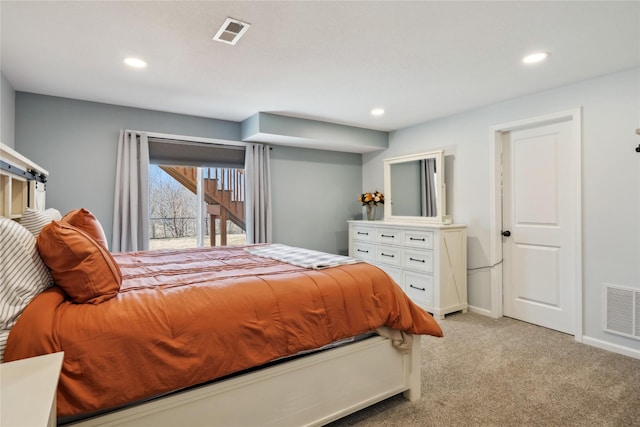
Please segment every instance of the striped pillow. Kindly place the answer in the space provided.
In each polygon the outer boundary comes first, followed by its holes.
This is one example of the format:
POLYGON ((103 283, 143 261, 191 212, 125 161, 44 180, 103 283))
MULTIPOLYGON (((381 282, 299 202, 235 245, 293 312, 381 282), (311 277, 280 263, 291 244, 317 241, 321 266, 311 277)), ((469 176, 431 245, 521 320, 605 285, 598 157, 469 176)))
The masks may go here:
POLYGON ((39 210, 30 208, 26 208, 23 213, 20 223, 35 236, 38 235, 43 227, 52 221, 61 219, 62 215, 57 209, 51 208, 44 210, 39 210))
POLYGON ((12 220, 5 218, 0 218, 0 265, 2 265, 0 272, 0 338, 0 361, 4 354, 6 333, 13 327, 24 309, 37 295, 54 283, 51 274, 39 255, 36 244, 36 238, 22 225, 12 220))
POLYGON ((4 361, 3 360, 4 351, 6 347, 6 344, 10 330, 0 330, 0 362, 4 361))

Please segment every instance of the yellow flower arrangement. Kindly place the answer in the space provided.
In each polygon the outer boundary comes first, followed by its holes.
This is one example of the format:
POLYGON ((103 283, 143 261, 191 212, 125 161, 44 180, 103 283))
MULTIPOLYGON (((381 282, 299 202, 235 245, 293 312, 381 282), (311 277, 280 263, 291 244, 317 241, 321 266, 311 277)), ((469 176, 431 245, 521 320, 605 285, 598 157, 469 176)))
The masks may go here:
POLYGON ((370 192, 364 193, 359 196, 357 200, 364 206, 368 205, 372 206, 376 206, 379 204, 384 204, 384 196, 380 191, 376 191, 372 193, 370 192))

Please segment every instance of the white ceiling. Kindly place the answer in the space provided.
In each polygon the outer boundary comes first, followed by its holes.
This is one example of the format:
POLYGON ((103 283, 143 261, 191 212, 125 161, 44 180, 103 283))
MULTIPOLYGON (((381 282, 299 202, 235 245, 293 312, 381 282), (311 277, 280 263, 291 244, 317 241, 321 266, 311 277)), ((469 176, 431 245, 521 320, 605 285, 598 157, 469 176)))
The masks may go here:
POLYGON ((199 1, 5 1, 0 2, 1 34, 1 70, 15 90, 236 121, 241 121, 258 112, 269 112, 382 130, 392 130, 508 99, 640 65, 640 1, 581 1, 473 1, 469 2, 447 1, 199 1), (251 28, 234 47, 211 39, 227 16, 251 23, 251 28), (540 49, 552 53, 545 63, 527 67, 519 61, 523 55, 540 49), (147 60, 149 67, 138 71, 124 66, 122 58, 133 55, 147 60), (388 112, 382 118, 368 115, 372 107, 383 107, 388 112))

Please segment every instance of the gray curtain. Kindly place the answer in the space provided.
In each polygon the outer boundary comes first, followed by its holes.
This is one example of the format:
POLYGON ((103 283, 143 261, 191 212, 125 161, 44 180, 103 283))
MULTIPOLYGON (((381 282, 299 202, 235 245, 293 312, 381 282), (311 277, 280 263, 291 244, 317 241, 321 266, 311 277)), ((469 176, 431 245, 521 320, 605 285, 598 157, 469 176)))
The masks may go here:
POLYGON ((114 205, 112 245, 112 252, 149 250, 149 207, 148 186, 149 152, 148 138, 146 134, 121 130, 118 143, 114 205))
POLYGON ((434 217, 438 215, 437 208, 436 186, 435 181, 436 165, 436 161, 433 157, 428 159, 421 160, 421 169, 422 197, 422 216, 430 217, 434 217))
POLYGON ((250 144, 246 147, 245 164, 245 178, 246 194, 245 198, 246 220, 246 240, 248 244, 253 243, 272 243, 272 219, 270 181, 270 150, 268 145, 258 144, 250 144))

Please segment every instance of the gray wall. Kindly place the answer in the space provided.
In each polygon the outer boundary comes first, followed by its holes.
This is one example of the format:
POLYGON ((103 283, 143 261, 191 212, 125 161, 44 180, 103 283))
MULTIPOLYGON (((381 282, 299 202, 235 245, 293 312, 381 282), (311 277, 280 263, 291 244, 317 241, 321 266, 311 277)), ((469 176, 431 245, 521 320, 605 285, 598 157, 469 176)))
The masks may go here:
POLYGON ((378 131, 369 129, 307 119, 292 117, 269 113, 259 112, 241 122, 241 137, 243 141, 270 142, 275 144, 306 148, 312 147, 316 149, 345 152, 360 153, 388 148, 388 132, 378 131))
POLYGON ((0 70, 0 141, 12 148, 15 148, 15 92, 13 88, 2 72, 0 70))
POLYGON ((352 219, 362 219, 362 207, 356 200, 362 189, 362 156, 357 154, 279 146, 274 146, 271 155, 273 200, 273 224, 274 240, 280 243, 345 255, 348 255, 348 230, 346 221, 352 219))
MULTIPOLYGON (((582 165, 583 283, 583 334, 594 342, 600 341, 640 350, 640 341, 607 333, 602 330, 602 288, 604 283, 640 288, 640 155, 633 151, 640 141, 634 130, 640 127, 640 69, 632 69, 498 104, 393 132, 390 136, 390 148, 382 152, 363 155, 363 183, 366 188, 380 187, 383 182, 383 159, 433 149, 444 148, 447 155, 447 196, 454 222, 468 224, 468 263, 470 268, 489 265, 490 193, 490 160, 493 141, 490 127, 504 123, 582 107, 583 117, 582 165)), ((489 270, 470 272, 468 283, 469 303, 482 310, 491 310, 491 298, 489 270)))
MULTIPOLYGON (((16 92, 16 150, 48 170, 50 174, 47 190, 47 206, 57 208, 63 213, 82 206, 92 211, 103 225, 109 238, 111 237, 117 142, 120 129, 131 129, 190 136, 235 140, 240 139, 240 123, 125 107, 21 92, 16 92)), ((355 200, 361 189, 361 155, 284 147, 276 147, 272 152, 272 181, 274 204, 274 240, 334 253, 345 252, 348 245, 346 220, 361 212, 355 200)))
POLYGON ((236 139, 239 135, 239 125, 235 123, 117 106, 21 92, 16 92, 16 150, 48 170, 50 174, 47 186, 47 206, 57 208, 63 213, 82 206, 93 212, 105 229, 107 236, 111 238, 117 145, 120 129, 130 129, 225 139, 236 139))

